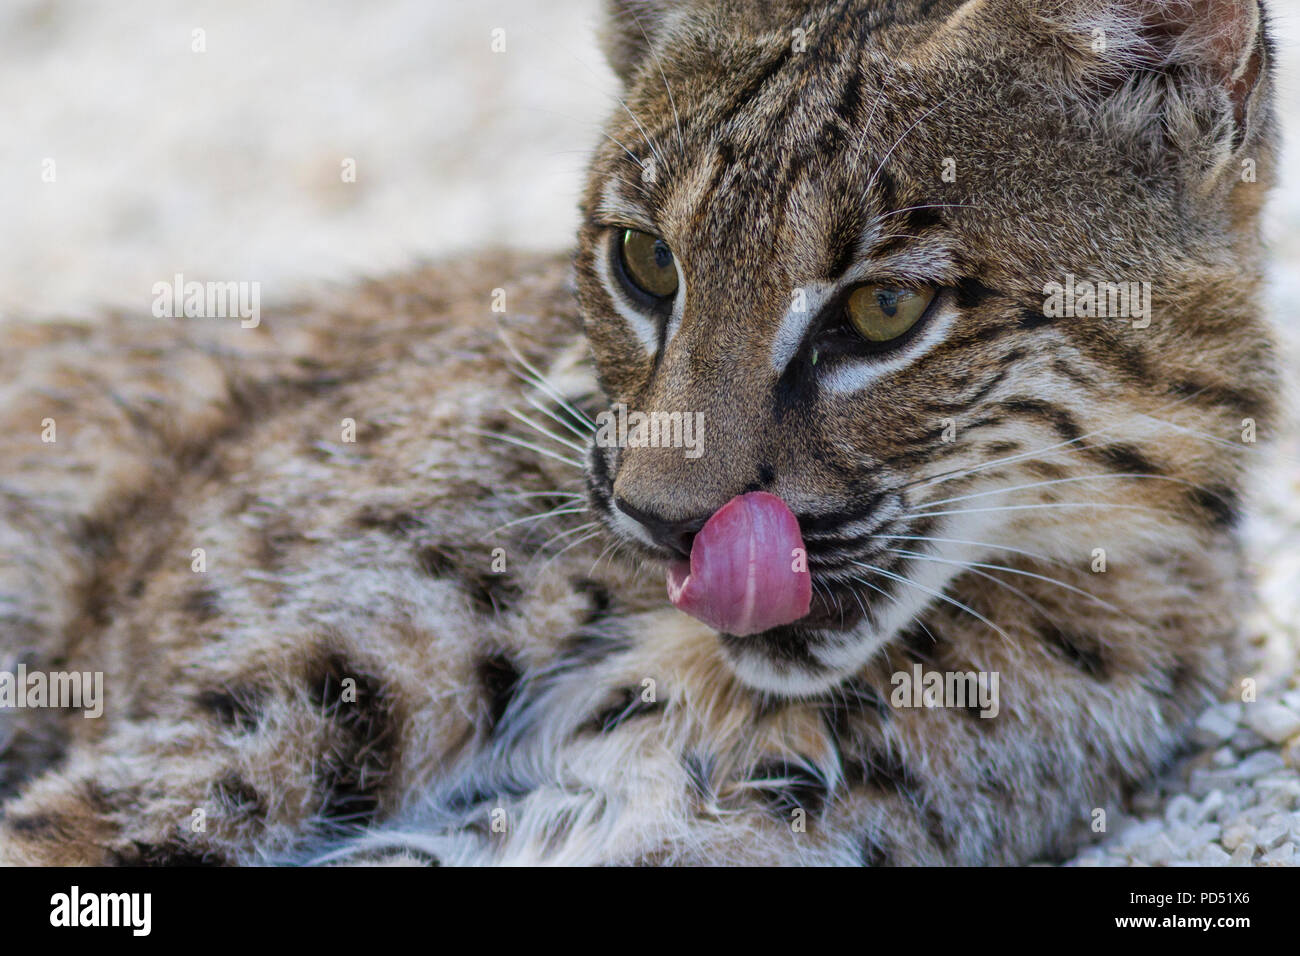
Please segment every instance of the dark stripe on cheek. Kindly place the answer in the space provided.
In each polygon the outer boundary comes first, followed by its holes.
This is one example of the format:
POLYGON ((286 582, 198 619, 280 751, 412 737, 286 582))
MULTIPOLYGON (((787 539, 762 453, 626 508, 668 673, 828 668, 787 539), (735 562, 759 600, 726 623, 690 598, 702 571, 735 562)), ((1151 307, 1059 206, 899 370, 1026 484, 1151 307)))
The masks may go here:
POLYGON ((1164 470, 1155 464, 1132 445, 1124 444, 1116 444, 1104 446, 1086 448, 1087 454, 1119 472, 1162 475, 1164 470))
POLYGON ((1198 404, 1216 406, 1227 406, 1249 415, 1257 414, 1263 403, 1259 396, 1252 392, 1236 389, 1229 386, 1188 380, 1175 383, 1168 388, 1171 393, 1184 396, 1198 404))
POLYGON ((998 407, 1032 418, 1037 418, 1049 424, 1064 441, 1072 441, 1081 437, 1083 433, 1074 417, 1062 407, 1037 399, 1026 399, 1011 399, 998 403, 998 407))
POLYGON ((152 844, 136 842, 130 851, 115 851, 110 854, 112 864, 120 866, 174 867, 207 867, 231 865, 228 861, 213 852, 187 846, 179 842, 152 844))

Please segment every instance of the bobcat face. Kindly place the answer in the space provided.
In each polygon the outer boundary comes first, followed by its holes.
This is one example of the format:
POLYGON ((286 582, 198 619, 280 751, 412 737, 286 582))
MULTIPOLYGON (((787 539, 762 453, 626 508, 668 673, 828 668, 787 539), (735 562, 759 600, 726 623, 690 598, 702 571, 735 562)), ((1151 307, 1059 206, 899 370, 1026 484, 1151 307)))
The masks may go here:
MULTIPOLYGON (((936 600, 955 576, 1025 556, 1085 569, 1093 553, 1219 532, 1233 522, 1238 460, 1206 456, 1187 431, 1217 434, 1246 415, 1267 415, 1268 340, 1254 313, 1255 276, 1242 276, 1230 251, 1254 240, 1235 228, 1262 199, 1263 186, 1238 177, 1239 159, 1267 153, 1266 56, 1254 4, 1204 2, 1153 26, 1142 1, 1043 5, 1030 0, 857 3, 618 3, 610 57, 626 81, 626 97, 592 163, 577 261, 581 304, 603 388, 613 408, 699 421, 695 449, 597 441, 588 451, 590 500, 607 527, 644 557, 681 562, 708 519, 739 494, 770 492, 796 516, 814 592, 806 616, 750 634, 719 634, 737 674, 756 688, 810 694, 845 678, 936 600), (1076 298, 1095 282, 1112 284, 1091 307, 1076 298)), ((790 546, 791 538, 754 536, 750 548, 790 546)), ((774 568, 800 554, 757 555, 774 568)))

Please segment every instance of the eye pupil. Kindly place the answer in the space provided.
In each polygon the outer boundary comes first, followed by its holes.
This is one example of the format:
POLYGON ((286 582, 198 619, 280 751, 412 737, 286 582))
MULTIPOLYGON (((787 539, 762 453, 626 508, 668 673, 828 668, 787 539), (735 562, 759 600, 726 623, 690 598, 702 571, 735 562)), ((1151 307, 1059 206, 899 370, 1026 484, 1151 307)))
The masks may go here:
POLYGON ((678 275, 672 250, 663 239, 638 230, 628 229, 623 232, 619 251, 622 266, 621 278, 624 283, 637 293, 659 300, 669 300, 675 295, 678 285, 678 275))
POLYGON ((865 284, 853 289, 845 303, 846 319, 856 332, 870 344, 883 345, 903 336, 920 321, 938 292, 932 287, 907 288, 896 286, 865 284))

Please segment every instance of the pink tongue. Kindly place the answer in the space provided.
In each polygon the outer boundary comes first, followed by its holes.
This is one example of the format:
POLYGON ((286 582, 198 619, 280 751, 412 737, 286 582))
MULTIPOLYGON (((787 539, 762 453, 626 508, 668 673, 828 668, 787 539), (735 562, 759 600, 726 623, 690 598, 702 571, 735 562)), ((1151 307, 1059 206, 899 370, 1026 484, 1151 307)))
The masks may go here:
POLYGON ((811 582, 797 519, 780 498, 762 491, 736 496, 713 515, 694 538, 689 562, 679 561, 669 568, 667 579, 668 595, 674 606, 722 632, 744 637, 798 620, 810 612, 811 582))

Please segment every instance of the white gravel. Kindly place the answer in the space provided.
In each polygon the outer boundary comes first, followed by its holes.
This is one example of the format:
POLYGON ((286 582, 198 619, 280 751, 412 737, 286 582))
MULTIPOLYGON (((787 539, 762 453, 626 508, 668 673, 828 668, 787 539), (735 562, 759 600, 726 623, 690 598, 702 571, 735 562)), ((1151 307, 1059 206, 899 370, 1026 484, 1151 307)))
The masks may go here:
MULTIPOLYGON (((614 88, 591 39, 596 0, 367 0, 119 0, 111 5, 57 0, 6 0, 0 7, 0 102, 7 104, 0 155, 0 314, 91 313, 103 303, 147 308, 153 283, 181 272, 195 278, 261 281, 264 301, 290 295, 305 282, 397 268, 414 258, 497 241, 540 249, 566 246, 576 223, 574 203, 583 162, 614 88), (490 52, 491 30, 506 30, 506 53, 490 52), (341 182, 340 163, 357 159, 357 182, 341 182), (194 29, 205 30, 206 53, 191 51, 194 29), (56 182, 40 180, 46 159, 56 160, 56 182)), ((1213 708, 1196 725, 1197 748, 1119 819, 1112 814, 1104 841, 1078 855, 1077 864, 1291 864, 1300 834, 1300 700, 1296 656, 1300 630, 1300 426, 1293 419, 1275 443, 1286 457, 1262 475, 1257 513, 1248 530, 1262 606, 1250 624, 1259 654, 1259 700, 1213 708)), ((1300 193, 1284 180, 1268 217, 1275 259, 1271 300, 1293 361, 1300 343, 1300 193)), ((1272 0, 1272 19, 1282 38, 1282 117, 1300 116, 1292 52, 1300 35, 1300 0, 1272 0)))

